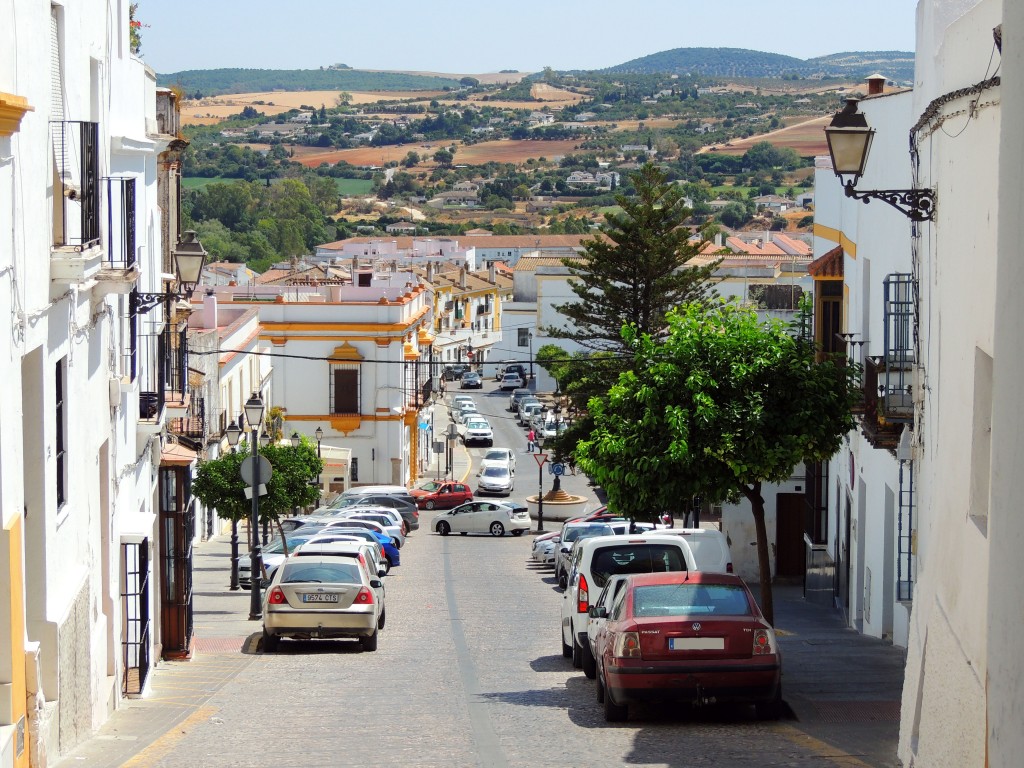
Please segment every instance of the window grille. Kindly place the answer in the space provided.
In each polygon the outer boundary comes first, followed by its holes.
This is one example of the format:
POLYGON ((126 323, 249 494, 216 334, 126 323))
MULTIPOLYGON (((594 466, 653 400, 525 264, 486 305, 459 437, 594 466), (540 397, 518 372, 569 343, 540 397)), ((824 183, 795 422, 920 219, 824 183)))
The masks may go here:
POLYGON ((897 522, 897 544, 898 548, 897 565, 897 601, 912 601, 914 585, 916 578, 916 555, 914 518, 915 504, 913 482, 913 461, 899 461, 899 500, 897 522))
POLYGON ((336 364, 330 366, 331 410, 331 414, 357 414, 361 413, 360 402, 360 364, 336 364))
POLYGON ((908 422, 912 420, 913 410, 912 380, 914 361, 914 326, 916 295, 912 275, 903 273, 892 273, 883 280, 884 296, 884 357, 879 370, 878 388, 880 399, 880 413, 888 422, 908 422))
POLYGON ((144 539, 139 543, 121 543, 121 589, 122 631, 122 673, 121 690, 123 695, 128 696, 142 694, 150 667, 149 562, 149 539, 144 539))

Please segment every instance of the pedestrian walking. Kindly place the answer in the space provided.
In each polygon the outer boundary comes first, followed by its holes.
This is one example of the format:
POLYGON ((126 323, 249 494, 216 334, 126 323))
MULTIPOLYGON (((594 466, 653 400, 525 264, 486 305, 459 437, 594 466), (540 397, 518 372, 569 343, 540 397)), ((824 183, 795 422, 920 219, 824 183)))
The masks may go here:
POLYGON ((527 452, 533 452, 535 444, 535 431, 531 428, 527 435, 527 452))

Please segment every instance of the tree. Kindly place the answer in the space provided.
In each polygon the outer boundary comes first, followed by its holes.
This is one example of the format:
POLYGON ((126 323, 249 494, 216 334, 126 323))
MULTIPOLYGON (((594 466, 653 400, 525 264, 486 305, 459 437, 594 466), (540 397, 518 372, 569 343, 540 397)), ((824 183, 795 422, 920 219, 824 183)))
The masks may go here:
POLYGON ((436 151, 433 156, 434 161, 443 166, 450 166, 453 161, 453 153, 446 149, 441 148, 436 151))
POLYGON ((604 237, 587 241, 583 260, 563 259, 573 278, 569 286, 579 300, 555 308, 572 323, 568 328, 549 328, 552 337, 570 339, 591 350, 622 350, 622 325, 634 326, 640 334, 656 333, 663 325, 668 311, 679 304, 706 299, 717 262, 701 267, 688 266, 687 262, 699 253, 701 244, 689 242, 690 231, 683 225, 690 213, 683 203, 683 193, 680 186, 668 183, 663 173, 653 165, 647 164, 631 176, 636 196, 616 195, 615 199, 622 213, 605 213, 604 237))
POLYGON ((468 76, 460 78, 459 82, 462 86, 473 87, 480 85, 480 81, 478 79, 468 76))
MULTIPOLYGON (((798 463, 825 461, 837 451, 844 435, 856 426, 851 410, 857 398, 856 369, 833 359, 817 360, 815 347, 804 335, 776 320, 761 321, 754 312, 725 302, 707 304, 693 303, 667 314, 667 333, 655 336, 624 327, 623 340, 633 352, 632 369, 622 372, 606 398, 592 398, 589 407, 595 426, 590 436, 576 447, 575 455, 580 467, 607 491, 610 505, 622 514, 648 518, 696 495, 710 502, 747 498, 755 521, 763 612, 770 623, 774 620, 762 484, 787 480, 798 463)), ((809 303, 802 305, 802 328, 808 327, 809 303)))

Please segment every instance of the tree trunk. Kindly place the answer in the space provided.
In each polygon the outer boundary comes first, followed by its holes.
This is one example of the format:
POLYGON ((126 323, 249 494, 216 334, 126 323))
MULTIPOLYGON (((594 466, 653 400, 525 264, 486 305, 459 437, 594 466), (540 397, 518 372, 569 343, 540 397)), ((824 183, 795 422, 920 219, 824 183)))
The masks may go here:
POLYGON ((750 502, 755 524, 761 598, 761 610, 768 623, 774 626, 774 611, 771 578, 771 565, 769 555, 765 519, 764 502, 761 492, 761 483, 758 482, 749 487, 744 486, 742 490, 744 495, 750 502))

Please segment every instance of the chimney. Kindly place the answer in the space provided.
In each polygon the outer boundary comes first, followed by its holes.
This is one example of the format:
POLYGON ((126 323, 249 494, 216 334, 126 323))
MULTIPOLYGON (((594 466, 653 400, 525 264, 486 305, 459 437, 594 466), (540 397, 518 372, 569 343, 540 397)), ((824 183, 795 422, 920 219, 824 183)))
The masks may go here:
POLYGON ((202 313, 203 327, 206 329, 216 329, 218 326, 218 304, 216 295, 213 289, 207 289, 204 299, 202 313))
POLYGON ((714 242, 715 246, 719 248, 723 246, 723 236, 721 232, 717 232, 714 237, 714 242))
POLYGON ((887 78, 880 74, 875 74, 866 78, 868 89, 868 95, 878 95, 883 93, 887 78))
POLYGON ((764 235, 764 242, 763 240, 765 246, 769 245, 772 242, 770 229, 766 229, 764 235))
POLYGON ((433 284, 434 280, 434 262, 428 262, 426 266, 426 282, 433 284))
POLYGON ((488 266, 488 279, 492 284, 496 284, 496 269, 495 262, 491 261, 488 266))
POLYGON ((459 273, 459 284, 462 289, 466 289, 467 287, 466 268, 460 268, 459 273))

